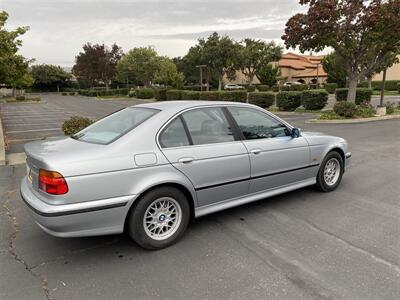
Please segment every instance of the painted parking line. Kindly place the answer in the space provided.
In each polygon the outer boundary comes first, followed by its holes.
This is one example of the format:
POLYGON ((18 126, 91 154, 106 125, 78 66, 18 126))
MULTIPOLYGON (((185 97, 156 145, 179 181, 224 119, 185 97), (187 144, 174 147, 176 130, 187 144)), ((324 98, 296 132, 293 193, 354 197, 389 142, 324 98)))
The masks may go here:
POLYGON ((58 128, 52 128, 48 129, 37 129, 21 130, 7 131, 6 134, 22 133, 31 132, 35 132, 52 131, 59 131, 62 129, 58 128))

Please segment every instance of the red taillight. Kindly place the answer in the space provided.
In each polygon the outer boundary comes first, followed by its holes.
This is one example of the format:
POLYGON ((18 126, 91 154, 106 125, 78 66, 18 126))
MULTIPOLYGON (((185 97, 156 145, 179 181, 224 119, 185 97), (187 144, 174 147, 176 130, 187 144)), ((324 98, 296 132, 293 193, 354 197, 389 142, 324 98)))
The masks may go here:
POLYGON ((49 194, 58 195, 66 194, 68 191, 68 186, 64 178, 60 173, 52 171, 48 171, 40 168, 39 173, 39 189, 40 189, 49 194))

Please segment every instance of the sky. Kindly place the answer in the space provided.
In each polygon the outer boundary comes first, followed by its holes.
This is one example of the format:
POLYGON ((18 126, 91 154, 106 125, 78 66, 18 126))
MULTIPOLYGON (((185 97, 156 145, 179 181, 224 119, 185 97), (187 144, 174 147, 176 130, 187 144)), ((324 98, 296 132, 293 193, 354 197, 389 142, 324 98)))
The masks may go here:
POLYGON ((297 0, 265 0, 261 1, 231 0, 183 0, 179 1, 135 0, 0 0, 0 9, 9 12, 9 18, 6 28, 12 29, 18 26, 29 26, 30 30, 22 37, 23 45, 21 52, 26 58, 35 58, 37 63, 44 63, 55 64, 70 68, 74 63, 75 56, 79 53, 86 42, 111 44, 115 42, 126 51, 134 47, 147 46, 153 46, 160 54, 172 57, 185 55, 190 47, 196 44, 198 38, 206 37, 215 31, 222 35, 226 34, 238 41, 247 37, 261 39, 268 41, 273 40, 279 44, 284 45, 281 39, 287 19, 296 13, 302 12, 306 9, 300 6, 297 0))

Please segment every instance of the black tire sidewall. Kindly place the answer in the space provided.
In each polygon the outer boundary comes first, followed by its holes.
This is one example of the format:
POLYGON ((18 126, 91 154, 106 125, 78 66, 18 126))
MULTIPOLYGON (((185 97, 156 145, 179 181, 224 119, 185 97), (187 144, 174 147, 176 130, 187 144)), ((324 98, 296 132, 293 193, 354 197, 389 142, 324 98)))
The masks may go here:
POLYGON ((183 193, 179 190, 173 187, 159 187, 148 192, 136 200, 136 201, 130 212, 128 223, 128 232, 131 238, 138 244, 145 249, 154 250, 165 248, 177 242, 183 235, 189 222, 190 216, 190 207, 188 201, 183 193), (144 215, 148 207, 157 199, 162 197, 171 197, 178 203, 181 209, 182 215, 181 223, 175 233, 170 237, 164 240, 156 240, 151 238, 145 231, 143 224, 144 215))
POLYGON ((340 183, 343 175, 344 169, 344 164, 342 156, 337 152, 335 151, 330 151, 325 157, 320 167, 317 177, 317 186, 321 191, 328 192, 335 190, 340 183), (333 158, 334 158, 338 160, 340 165, 340 172, 339 177, 337 181, 334 185, 329 185, 325 182, 324 175, 324 169, 327 162, 333 158))

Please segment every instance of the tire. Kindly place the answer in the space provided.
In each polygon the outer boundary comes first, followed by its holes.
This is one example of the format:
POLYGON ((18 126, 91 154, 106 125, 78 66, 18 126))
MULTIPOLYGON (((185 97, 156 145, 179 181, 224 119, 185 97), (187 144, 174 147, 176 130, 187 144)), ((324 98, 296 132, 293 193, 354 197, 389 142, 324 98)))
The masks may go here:
POLYGON ((127 229, 130 236, 135 242, 145 249, 154 250, 165 248, 177 242, 183 235, 188 225, 190 217, 190 209, 188 201, 183 193, 179 190, 175 188, 166 186, 153 189, 145 194, 140 198, 132 209, 129 216, 127 229))
POLYGON ((340 154, 336 151, 332 151, 327 154, 322 163, 318 172, 316 180, 317 180, 316 187, 321 191, 326 192, 330 192, 336 189, 340 183, 343 175, 344 169, 344 165, 343 160, 340 154), (333 171, 336 164, 336 172, 333 171))

